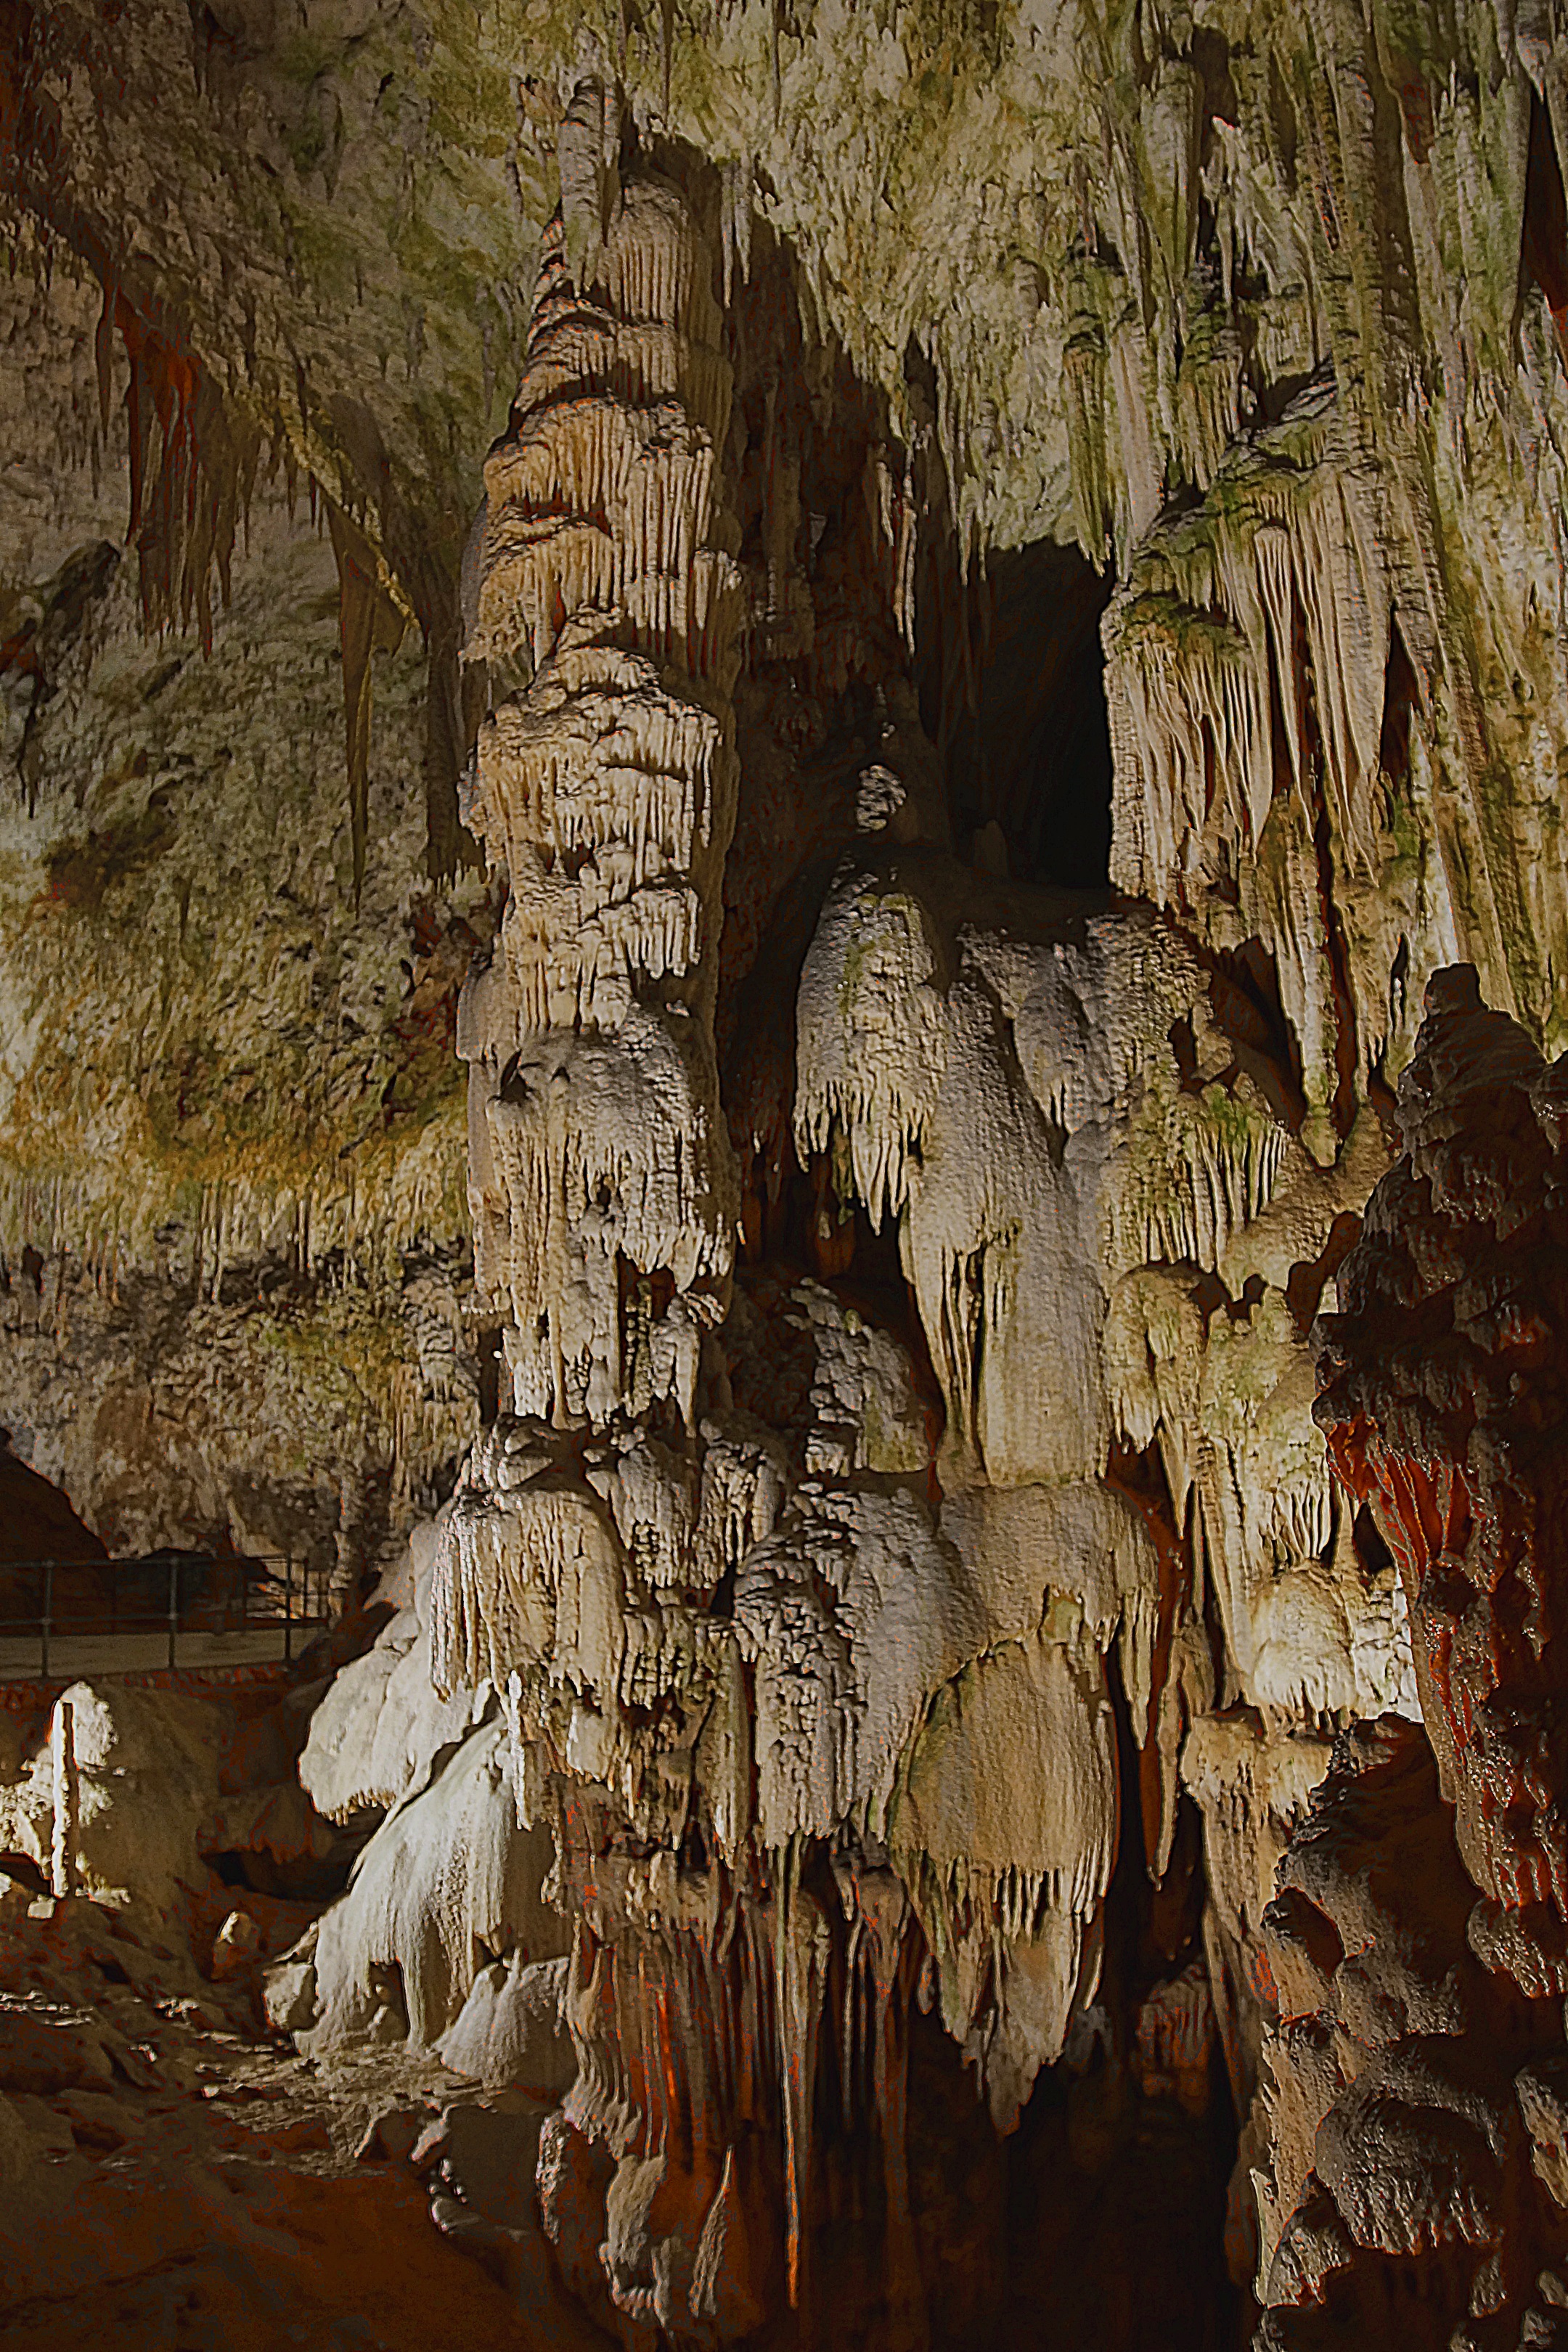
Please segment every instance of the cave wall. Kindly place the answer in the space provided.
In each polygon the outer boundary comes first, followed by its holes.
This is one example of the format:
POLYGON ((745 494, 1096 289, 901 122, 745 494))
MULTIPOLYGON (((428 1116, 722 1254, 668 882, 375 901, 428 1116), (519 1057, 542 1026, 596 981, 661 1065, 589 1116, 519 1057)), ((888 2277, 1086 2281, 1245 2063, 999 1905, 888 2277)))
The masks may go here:
MULTIPOLYGON (((132 370, 121 341, 101 342, 102 292, 33 243, 5 284, 4 380, 9 456, 4 489, 5 1068, 0 1089, 4 1358, 0 1413, 16 1450, 66 1490, 113 1549, 231 1539, 358 1573, 413 1509, 439 1500, 479 1410, 479 1339, 463 1309, 468 1268, 461 1081, 453 1055, 458 987, 492 916, 482 879, 425 875, 424 664, 386 642, 374 657, 376 698, 367 782, 371 850, 356 893, 345 764, 339 570, 318 499, 260 447, 217 609, 148 625, 129 520, 132 370)), ((181 458, 153 415, 145 470, 163 481, 181 458)))

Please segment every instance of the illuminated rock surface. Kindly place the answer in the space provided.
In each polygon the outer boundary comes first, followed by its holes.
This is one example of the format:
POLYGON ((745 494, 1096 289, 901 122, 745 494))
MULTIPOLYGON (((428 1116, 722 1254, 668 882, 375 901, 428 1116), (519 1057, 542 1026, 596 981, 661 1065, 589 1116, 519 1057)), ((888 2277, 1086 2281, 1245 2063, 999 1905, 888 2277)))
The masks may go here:
POLYGON ((457 0, 26 1, 0 12, 0 190, 14 266, 0 286, 0 1610, 31 1607, 25 1560, 76 1557, 75 1608, 102 1601, 100 1555, 170 1544, 286 1555, 330 1591, 336 1626, 287 1677, 9 1687, 0 1726, 0 2270, 17 2342, 866 2346, 1547 2345, 1568 2338, 1568 1665, 1559 1661, 1568 1135, 1563 546, 1568 415, 1568 49, 1542 9, 762 6, 612 12, 457 0))

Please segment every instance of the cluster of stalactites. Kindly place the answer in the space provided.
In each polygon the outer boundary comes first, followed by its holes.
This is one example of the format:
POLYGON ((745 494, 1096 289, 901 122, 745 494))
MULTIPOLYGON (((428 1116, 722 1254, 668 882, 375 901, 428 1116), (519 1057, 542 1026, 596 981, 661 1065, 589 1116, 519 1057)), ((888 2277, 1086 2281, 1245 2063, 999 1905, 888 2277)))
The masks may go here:
POLYGON ((747 2335, 782 2303, 813 2305, 810 2214, 818 2075, 829 2047, 847 2140, 868 2124, 880 2146, 886 2195, 883 2254, 892 2299, 908 2293, 911 2225, 904 2139, 908 2008, 922 1946, 904 1886, 888 1868, 843 1854, 830 1864, 835 1891, 814 1895, 800 1884, 798 1849, 773 1853, 767 1894, 712 1872, 684 1881, 675 1869, 628 1872, 617 1857, 594 1855, 569 1836, 562 1873, 582 1907, 563 2004, 578 2063, 578 2076, 548 2135, 540 2173, 544 2224, 569 2268, 577 2251, 571 2228, 571 2180, 591 2139, 617 2159, 617 2177, 605 2200, 606 2239, 598 2257, 611 2304, 626 2317, 658 2320, 670 2341, 712 2344, 747 2335), (753 2196, 767 2187, 782 2204, 782 2244, 735 2227, 739 2164, 753 2196), (620 2217, 639 2195, 647 2221, 629 2231, 620 2217), (649 1966, 648 1936, 658 1937, 658 1965, 649 1966))
POLYGON ((710 1043, 694 1021, 635 1006, 614 1040, 554 1030, 526 1038, 488 1110, 489 1151, 510 1209, 501 1271, 511 1315, 503 1342, 518 1411, 584 1415, 601 1424, 619 1412, 646 1412, 656 1398, 672 1399, 690 1428, 702 1334, 722 1318, 734 1235, 733 1180, 727 1137, 720 1119, 710 1043), (673 1293, 659 1310, 647 1277, 660 1268, 673 1280, 673 1293))
POLYGON ((679 1837, 694 1769, 706 1793, 705 1833, 721 1853, 738 1853, 749 1834, 752 1810, 750 1727, 731 1625, 707 1613, 713 1590, 773 1528, 783 1499, 784 1465, 776 1444, 750 1425, 707 1422, 700 1469, 686 1454, 626 1424, 606 1440, 561 1433, 538 1421, 504 1423, 475 1449, 454 1501, 435 1569, 431 1605, 431 1679, 440 1692, 488 1685, 507 1693, 513 1744, 605 1789, 655 1845, 679 1837), (689 1725, 681 1774, 668 1768, 671 1724, 689 1725))
POLYGON ((716 467, 728 425, 731 371, 721 350, 712 257, 683 194, 666 180, 643 176, 619 194, 603 235, 579 254, 559 221, 546 239, 533 329, 510 436, 489 458, 476 650, 500 661, 525 653, 532 681, 500 705, 480 734, 475 816, 510 882, 498 972, 471 989, 462 1043, 471 1063, 470 1177, 484 1279, 509 1312, 505 1348, 516 1410, 603 1422, 669 1398, 691 1426, 700 1337, 724 1312, 738 1213, 733 1162, 719 1105, 711 1023, 723 863, 734 821, 737 779, 730 702, 740 596, 716 467))
POLYGON ((732 756, 722 722, 710 709, 666 692, 650 660, 573 640, 564 635, 525 699, 502 706, 489 723, 484 751, 489 808, 503 845, 512 887, 503 938, 526 1031, 584 1025, 612 1031, 626 1018, 637 982, 679 988, 698 983, 716 890, 732 756))
POLYGON ((560 221, 547 234, 525 370, 510 436, 493 452, 485 468, 489 509, 476 651, 494 656, 527 650, 537 668, 549 656, 567 616, 587 609, 621 619, 637 645, 686 675, 727 688, 737 608, 735 571, 726 541, 718 466, 728 428, 732 372, 720 347, 721 319, 711 288, 712 257, 683 195, 668 183, 647 177, 628 184, 597 260, 598 278, 587 290, 572 284, 560 221))
POLYGON ((1107 688, 1118 785, 1112 878, 1129 891, 1179 905, 1212 874, 1217 852, 1234 874, 1258 841, 1276 793, 1281 744, 1291 786, 1309 802, 1313 786, 1315 726, 1338 833, 1353 858, 1367 856, 1384 691, 1392 596, 1368 483, 1343 461, 1327 462, 1334 444, 1332 382, 1317 379, 1275 426, 1234 445, 1205 501, 1151 530, 1106 615, 1107 688))
POLYGON ((1117 1850, 1118 1764, 1104 1663, 1095 1629, 1062 1597, 1038 1630, 983 1653, 937 1691, 903 1768, 889 1820, 889 1843, 911 1891, 930 1948, 943 2022, 978 2069, 999 2129, 1014 2126, 1039 2068, 1060 2056, 1071 2019, 1092 2000, 1098 1979, 1101 1910, 1117 1850))

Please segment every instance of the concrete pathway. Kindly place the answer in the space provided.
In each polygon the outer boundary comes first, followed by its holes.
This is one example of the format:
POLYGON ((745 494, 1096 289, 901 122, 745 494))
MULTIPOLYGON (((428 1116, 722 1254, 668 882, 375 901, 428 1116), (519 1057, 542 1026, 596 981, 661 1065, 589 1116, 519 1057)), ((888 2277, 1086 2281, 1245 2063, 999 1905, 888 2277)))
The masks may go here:
MULTIPOLYGON (((167 1630, 138 1634, 50 1634, 47 1679, 52 1683, 98 1675, 137 1674, 167 1666, 170 1661, 167 1630)), ((285 1629, 280 1622, 274 1626, 229 1633, 179 1631, 176 1634, 174 1662, 176 1669, 216 1668, 282 1660, 285 1629)), ((42 1661, 37 1635, 0 1637, 0 1681, 41 1680, 42 1661)), ((293 1647, 297 1654, 321 1629, 294 1627, 293 1647)))

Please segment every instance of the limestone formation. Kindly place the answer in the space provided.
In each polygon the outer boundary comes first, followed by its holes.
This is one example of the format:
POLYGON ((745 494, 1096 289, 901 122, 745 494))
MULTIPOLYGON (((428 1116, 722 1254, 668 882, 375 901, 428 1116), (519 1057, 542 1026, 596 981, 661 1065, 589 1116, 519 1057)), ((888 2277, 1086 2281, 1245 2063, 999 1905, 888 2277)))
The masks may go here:
MULTIPOLYGON (((1420 2344, 1484 2352, 1568 2340, 1568 1759, 1558 1616, 1568 936, 1560 801, 1568 770, 1568 34, 1543 6, 966 5, 611 9, 423 0, 24 1, 0 11, 0 1612, 29 1610, 42 1546, 79 1620, 114 1590, 108 1555, 168 1543, 289 1557, 334 1620, 274 1689, 100 1676, 0 1699, 0 2183, 18 2197, 16 2327, 173 2341, 156 2283, 159 2200, 217 2199, 221 2116, 177 2149, 159 2101, 279 2110, 268 2166, 474 2291, 460 2325, 661 2349, 1420 2344), (79 2241, 52 2288, 32 2224, 79 2241)), ((238 2175, 245 2244, 297 2263, 295 2189, 238 2175)))

